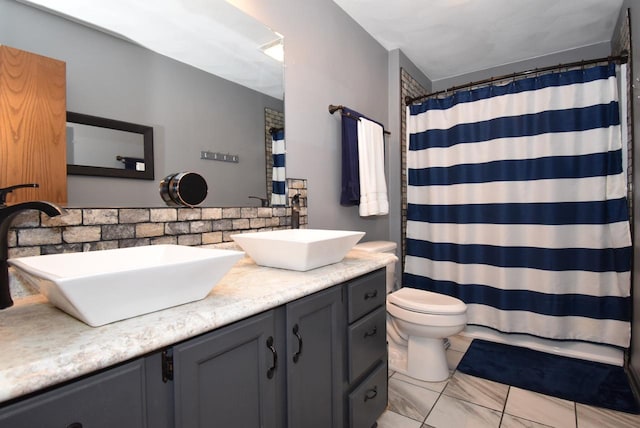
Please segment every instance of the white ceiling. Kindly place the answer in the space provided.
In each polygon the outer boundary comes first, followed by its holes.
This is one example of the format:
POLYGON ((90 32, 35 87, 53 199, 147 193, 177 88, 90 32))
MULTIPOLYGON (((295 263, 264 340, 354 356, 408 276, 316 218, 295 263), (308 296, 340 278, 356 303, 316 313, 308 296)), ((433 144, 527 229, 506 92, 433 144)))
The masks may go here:
POLYGON ((384 47, 389 50, 399 48, 432 82, 481 70, 610 41, 623 1, 624 0, 349 0, 333 0, 384 47))
MULTIPOLYGON (((610 41, 623 0, 333 0, 387 50, 400 49, 433 82, 481 70, 610 41)), ((273 96, 282 98, 282 67, 258 50, 259 46, 273 40, 274 33, 223 0, 18 0, 24 3, 44 8, 131 40, 152 50, 273 96)))
POLYGON ((25 4, 43 9, 119 37, 126 39, 158 53, 279 99, 283 99, 283 71, 282 64, 264 54, 259 47, 283 38, 224 0, 73 0, 17 0, 25 4))

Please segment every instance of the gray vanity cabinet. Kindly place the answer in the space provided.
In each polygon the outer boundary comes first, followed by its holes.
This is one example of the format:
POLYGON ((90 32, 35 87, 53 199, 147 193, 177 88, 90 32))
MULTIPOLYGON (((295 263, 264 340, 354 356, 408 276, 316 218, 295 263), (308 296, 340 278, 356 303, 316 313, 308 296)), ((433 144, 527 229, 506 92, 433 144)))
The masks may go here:
POLYGON ((218 427, 271 427, 342 428, 343 397, 341 384, 343 363, 342 342, 344 333, 342 287, 337 286, 303 298, 176 345, 172 347, 175 424, 175 428, 218 427))
POLYGON ((355 279, 345 284, 347 296, 346 357, 347 374, 345 384, 346 409, 345 414, 345 425, 351 428, 369 428, 375 425, 377 419, 384 411, 387 405, 388 383, 386 330, 386 271, 382 269, 355 279))
POLYGON ((215 427, 250 427, 279 428, 283 426, 282 415, 277 406, 283 392, 279 380, 283 374, 276 347, 276 309, 252 317, 180 344, 173 347, 175 415, 175 428, 215 427))
POLYGON ((147 398, 145 383, 145 359, 141 358, 125 364, 37 395, 0 409, 0 428, 46 428, 50 427, 71 428, 141 428, 149 426, 147 422, 147 398))
POLYGON ((58 427, 63 428, 196 428, 200 427, 297 428, 369 428, 386 407, 387 383, 384 298, 384 269, 341 285, 337 285, 134 360, 52 389, 0 406, 0 428, 58 427))
POLYGON ((344 310, 342 295, 344 287, 336 286, 290 303, 286 305, 287 387, 287 400, 288 428, 338 428, 342 427, 343 397, 342 389, 343 363, 344 310))

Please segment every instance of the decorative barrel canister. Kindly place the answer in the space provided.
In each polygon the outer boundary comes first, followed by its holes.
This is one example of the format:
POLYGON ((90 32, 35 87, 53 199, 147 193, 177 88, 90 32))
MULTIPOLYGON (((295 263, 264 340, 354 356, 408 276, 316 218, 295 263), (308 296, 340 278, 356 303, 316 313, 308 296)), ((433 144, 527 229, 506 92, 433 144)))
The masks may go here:
POLYGON ((162 198, 168 206, 180 206, 193 207, 201 203, 207 197, 208 187, 206 181, 201 175, 191 172, 181 172, 168 175, 160 182, 160 194, 162 198))

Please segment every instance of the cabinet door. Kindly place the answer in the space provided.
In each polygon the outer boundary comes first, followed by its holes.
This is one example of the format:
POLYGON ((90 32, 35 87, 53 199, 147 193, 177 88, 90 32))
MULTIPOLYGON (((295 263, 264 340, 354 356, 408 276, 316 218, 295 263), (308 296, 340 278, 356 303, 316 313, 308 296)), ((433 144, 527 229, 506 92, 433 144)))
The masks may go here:
POLYGON ((144 359, 139 359, 126 364, 21 401, 15 404, 0 409, 0 427, 22 428, 51 427, 72 427, 111 428, 115 427, 128 428, 142 428, 147 426, 144 384, 145 374, 144 359))
POLYGON ((342 363, 343 359, 342 340, 344 332, 344 322, 342 302, 342 287, 334 287, 288 304, 286 308, 287 354, 287 401, 288 427, 321 428, 342 427, 342 363))
POLYGON ((21 189, 8 195, 7 202, 13 203, 31 200, 46 200, 57 203, 67 203, 66 146, 66 66, 64 62, 5 46, 0 47, 0 187, 26 183, 38 183, 40 187, 21 189))
POLYGON ((275 311, 272 310, 209 333, 203 336, 175 346, 173 350, 175 392, 175 408, 176 428, 217 427, 281 427, 277 420, 276 401, 279 396, 277 389, 277 380, 280 370, 277 366, 276 355, 273 349, 275 341, 275 311))

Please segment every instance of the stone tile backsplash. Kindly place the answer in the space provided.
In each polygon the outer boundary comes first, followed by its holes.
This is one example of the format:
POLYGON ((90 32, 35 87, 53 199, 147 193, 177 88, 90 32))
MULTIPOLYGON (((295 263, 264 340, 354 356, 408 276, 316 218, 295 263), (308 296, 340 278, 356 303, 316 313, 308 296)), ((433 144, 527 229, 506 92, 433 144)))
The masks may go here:
MULTIPOLYGON (((231 234, 289 228, 291 223, 291 207, 174 208, 157 208, 67 208, 64 215, 51 218, 37 211, 28 211, 21 214, 13 221, 9 234, 9 257, 18 257, 69 252, 77 252, 160 244, 174 244, 194 246, 219 244, 232 241, 231 234)), ((300 223, 303 228, 307 225, 307 192, 306 179, 288 179, 289 197, 299 193, 301 202, 300 223)))

